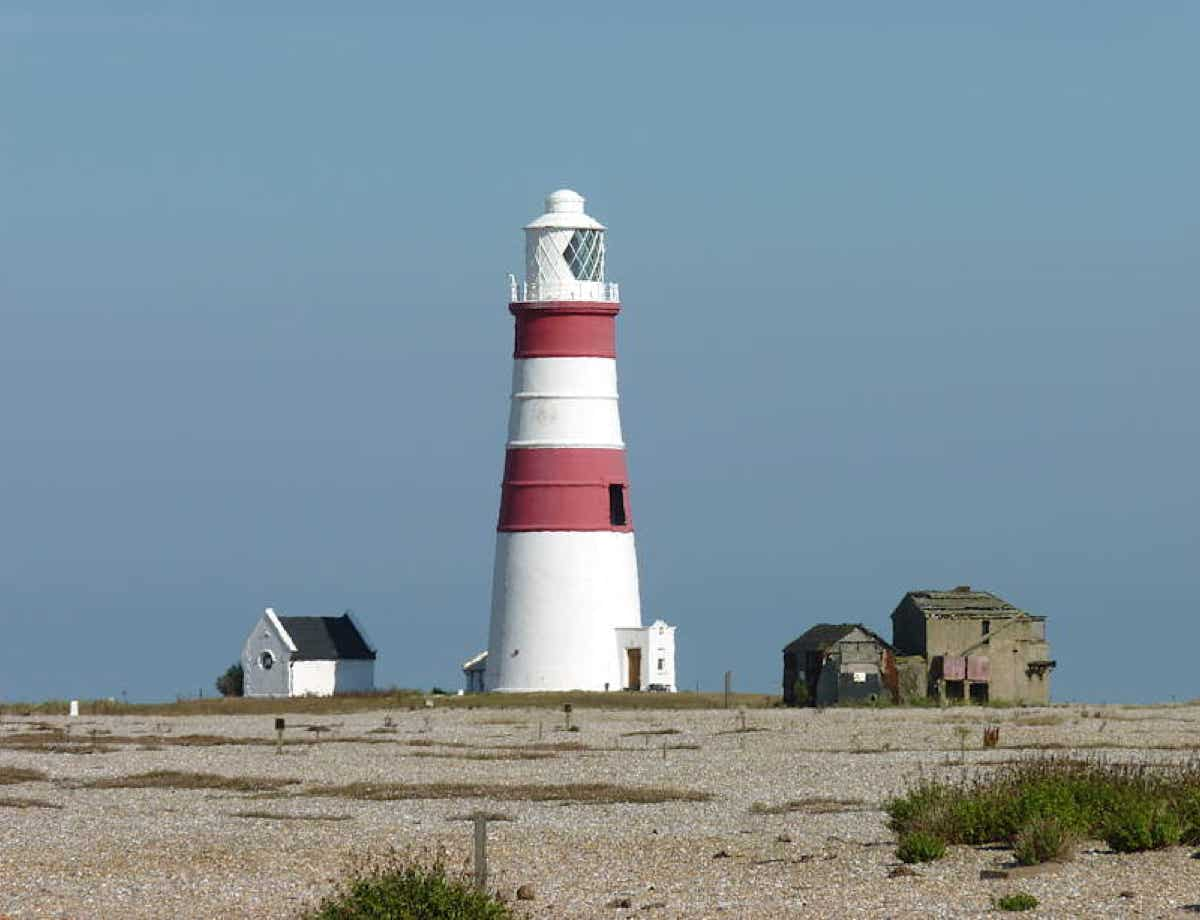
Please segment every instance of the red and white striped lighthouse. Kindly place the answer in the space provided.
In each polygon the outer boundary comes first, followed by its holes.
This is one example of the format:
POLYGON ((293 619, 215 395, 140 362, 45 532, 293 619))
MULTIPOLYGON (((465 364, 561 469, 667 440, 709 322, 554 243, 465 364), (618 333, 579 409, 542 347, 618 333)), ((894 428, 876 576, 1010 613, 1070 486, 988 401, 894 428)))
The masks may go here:
MULTIPOLYGON (((638 573, 629 496, 629 480, 619 415, 614 324, 620 308, 617 285, 605 280, 605 227, 584 212, 584 198, 571 190, 558 190, 546 198, 546 213, 526 226, 526 275, 523 284, 513 279, 510 310, 516 319, 510 419, 498 526, 489 641, 484 683, 487 690, 516 691, 638 689, 652 682, 653 665, 641 625, 638 573)), ((669 684, 674 686, 672 628, 669 684)))

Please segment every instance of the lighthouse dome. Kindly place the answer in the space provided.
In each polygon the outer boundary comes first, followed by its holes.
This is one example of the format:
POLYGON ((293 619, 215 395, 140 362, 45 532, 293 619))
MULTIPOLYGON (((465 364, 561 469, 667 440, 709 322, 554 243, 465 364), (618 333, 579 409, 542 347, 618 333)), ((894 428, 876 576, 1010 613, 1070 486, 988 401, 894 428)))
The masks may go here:
POLYGON ((563 188, 550 193, 545 200, 545 213, 526 226, 525 230, 536 230, 545 228, 605 230, 604 226, 586 214, 584 210, 585 198, 574 190, 563 188))
POLYGON ((562 213, 583 213, 585 200, 583 196, 571 189, 559 189, 547 196, 545 202, 545 208, 547 212, 562 213))

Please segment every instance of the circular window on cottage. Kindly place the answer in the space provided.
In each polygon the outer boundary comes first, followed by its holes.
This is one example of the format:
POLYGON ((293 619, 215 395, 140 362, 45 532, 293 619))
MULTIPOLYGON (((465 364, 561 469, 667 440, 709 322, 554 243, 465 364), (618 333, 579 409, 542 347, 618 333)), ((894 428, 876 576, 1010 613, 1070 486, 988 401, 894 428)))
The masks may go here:
POLYGON ((274 664, 275 658, 272 652, 268 650, 261 653, 259 657, 259 664, 262 669, 266 670, 270 670, 274 664))

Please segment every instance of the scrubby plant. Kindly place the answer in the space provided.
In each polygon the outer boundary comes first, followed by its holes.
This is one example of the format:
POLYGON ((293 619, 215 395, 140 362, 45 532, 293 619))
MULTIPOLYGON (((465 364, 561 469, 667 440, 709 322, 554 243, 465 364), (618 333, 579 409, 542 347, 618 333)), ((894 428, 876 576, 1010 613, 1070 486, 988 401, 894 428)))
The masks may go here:
POLYGON ((809 693, 806 679, 797 679, 793 685, 793 705, 798 706, 807 706, 809 701, 809 693))
POLYGON ((241 697, 244 693, 244 671, 241 663, 234 663, 215 681, 216 690, 224 697, 241 697))
POLYGON ((945 841, 930 832, 916 830, 901 836, 896 851, 897 857, 904 863, 918 863, 931 862, 941 858, 945 855, 946 847, 945 841))
POLYGON ((1114 848, 1141 849, 1200 839, 1200 760, 1181 765, 1135 765, 1093 760, 1048 757, 1023 761, 958 782, 921 781, 906 794, 886 804, 891 828, 902 836, 917 829, 932 833, 952 844, 1013 843, 1032 823, 1053 817, 1059 831, 1081 837, 1112 839, 1114 848))
POLYGON ((466 879, 452 875, 442 862, 402 864, 393 858, 364 866, 354 871, 308 916, 306 920, 511 920, 513 915, 506 906, 487 893, 474 890, 466 879))
POLYGON ((1076 832, 1052 814, 1034 818, 1025 824, 1017 833, 1012 841, 1015 859, 1021 865, 1035 865, 1047 862, 1063 862, 1072 858, 1077 840, 1076 832))
POLYGON ((1130 800, 1122 803, 1109 816, 1102 836, 1108 846, 1116 852, 1124 853, 1158 849, 1180 844, 1184 831, 1181 820, 1175 815, 1166 801, 1130 800))
POLYGON ((994 903, 997 909, 1004 911, 1021 912, 1035 909, 1039 903, 1037 897, 1025 892, 1015 892, 1010 894, 1001 896, 995 899, 994 903))

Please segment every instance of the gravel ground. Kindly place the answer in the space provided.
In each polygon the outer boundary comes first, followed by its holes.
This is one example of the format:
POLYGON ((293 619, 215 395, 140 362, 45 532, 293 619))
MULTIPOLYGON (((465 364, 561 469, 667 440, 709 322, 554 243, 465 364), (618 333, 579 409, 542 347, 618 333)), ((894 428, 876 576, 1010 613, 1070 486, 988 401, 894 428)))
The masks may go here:
POLYGON ((563 731, 561 714, 545 710, 446 709, 289 717, 291 745, 276 755, 269 716, 73 719, 72 737, 116 738, 107 751, 88 754, 5 749, 4 738, 67 719, 6 716, 0 727, 0 767, 35 768, 50 779, 0 786, 0 917, 295 918, 318 901, 358 854, 445 848, 452 863, 469 863, 471 828, 460 816, 481 807, 513 818, 490 826, 489 851, 493 885, 510 898, 520 884, 532 885, 535 898, 517 905, 533 917, 996 917, 991 898, 1015 890, 1029 891, 1042 902, 1034 917, 1180 917, 1200 912, 1200 864, 1186 847, 1135 855, 1113 855, 1099 841, 1084 845, 1074 862, 1018 877, 981 881, 980 870, 1005 867, 1011 854, 998 848, 953 847, 946 859, 917 869, 918 877, 888 877, 897 862, 880 804, 920 775, 957 775, 964 740, 968 765, 1068 748, 1113 758, 1172 760, 1193 756, 1200 739, 1200 706, 1139 708, 1114 706, 1008 710, 752 710, 743 717, 731 711, 577 710, 578 733, 563 731), (711 801, 628 804, 492 801, 473 799, 378 802, 304 794, 313 784, 358 782, 597 783, 674 787, 712 793, 711 801), (194 771, 232 776, 299 779, 282 794, 259 795, 218 790, 87 788, 81 783, 153 770, 194 771), (468 759, 464 756, 538 744, 572 741, 587 747, 536 760, 468 759), (154 743, 153 736, 211 735, 264 742, 205 746, 154 743), (840 799, 843 803, 778 814, 753 812, 752 807, 812 798, 840 799), (1001 725, 1000 750, 978 750, 984 724, 1001 725), (36 799, 59 807, 5 807, 4 799, 36 799), (305 724, 330 727, 316 744, 305 724), (289 818, 236 816, 250 810, 289 818))

